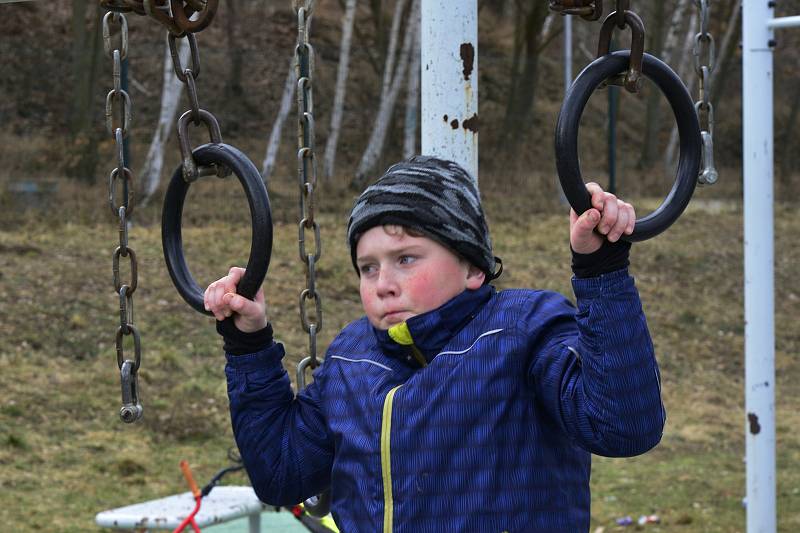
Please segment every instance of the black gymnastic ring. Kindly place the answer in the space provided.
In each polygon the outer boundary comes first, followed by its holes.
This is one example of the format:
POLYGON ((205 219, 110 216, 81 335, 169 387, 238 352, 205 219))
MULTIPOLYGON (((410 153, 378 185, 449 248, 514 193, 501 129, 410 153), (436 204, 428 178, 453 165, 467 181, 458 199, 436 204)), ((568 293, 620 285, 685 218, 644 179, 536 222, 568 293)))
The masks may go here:
MULTIPOLYGON (((626 241, 639 241, 648 239, 664 231, 678 219, 688 205, 695 188, 701 161, 702 145, 699 124, 694 104, 684 84, 669 66, 652 55, 644 54, 642 73, 655 83, 667 99, 674 113, 680 140, 680 153, 676 179, 668 195, 657 209, 643 218, 637 220, 632 234, 621 236, 626 241)), ((590 198, 582 178, 578 154, 578 132, 581 116, 589 98, 603 81, 628 69, 630 50, 621 50, 599 57, 587 66, 577 77, 567 92, 559 114, 555 132, 555 150, 557 171, 562 188, 572 208, 580 215, 591 207, 590 198)))
MULTIPOLYGON (((251 248, 246 270, 237 287, 237 293, 249 299, 254 297, 266 276, 272 251, 273 228, 269 200, 264 182, 255 166, 244 153, 232 146, 222 143, 209 143, 197 147, 192 153, 198 165, 222 164, 236 175, 244 189, 250 209, 252 228, 251 248)), ((211 315, 204 307, 204 291, 191 275, 183 253, 181 223, 184 202, 190 183, 184 180, 182 165, 179 165, 173 174, 166 193, 162 214, 162 243, 165 260, 171 278, 178 292, 189 305, 199 312, 211 315)))

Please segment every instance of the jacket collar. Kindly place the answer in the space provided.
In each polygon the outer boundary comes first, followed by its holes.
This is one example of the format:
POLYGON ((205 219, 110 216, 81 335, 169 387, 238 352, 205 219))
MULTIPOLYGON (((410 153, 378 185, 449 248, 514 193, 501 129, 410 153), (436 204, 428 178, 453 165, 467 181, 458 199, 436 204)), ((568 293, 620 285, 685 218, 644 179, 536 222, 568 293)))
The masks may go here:
POLYGON ((468 322, 474 318, 483 306, 495 293, 495 288, 487 284, 475 290, 465 290, 438 308, 412 317, 405 322, 414 347, 397 343, 390 335, 388 331, 372 327, 378 344, 381 350, 388 355, 409 362, 413 365, 421 366, 410 355, 413 348, 417 349, 429 364, 441 350, 468 322))

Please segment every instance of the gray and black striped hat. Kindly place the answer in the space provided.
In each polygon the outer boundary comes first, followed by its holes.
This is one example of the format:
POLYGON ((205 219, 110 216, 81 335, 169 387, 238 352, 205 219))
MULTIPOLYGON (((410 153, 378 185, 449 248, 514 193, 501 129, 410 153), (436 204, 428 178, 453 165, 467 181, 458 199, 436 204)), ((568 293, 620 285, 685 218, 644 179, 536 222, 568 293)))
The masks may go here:
POLYGON ((356 246, 359 236, 373 227, 386 224, 396 224, 418 231, 444 245, 487 274, 487 281, 496 278, 501 272, 494 273, 496 263, 501 264, 500 260, 493 255, 490 235, 481 203, 480 194, 473 179, 466 170, 454 162, 427 156, 415 156, 389 168, 378 180, 367 188, 356 201, 350 215, 347 235, 353 264, 356 268, 356 246))

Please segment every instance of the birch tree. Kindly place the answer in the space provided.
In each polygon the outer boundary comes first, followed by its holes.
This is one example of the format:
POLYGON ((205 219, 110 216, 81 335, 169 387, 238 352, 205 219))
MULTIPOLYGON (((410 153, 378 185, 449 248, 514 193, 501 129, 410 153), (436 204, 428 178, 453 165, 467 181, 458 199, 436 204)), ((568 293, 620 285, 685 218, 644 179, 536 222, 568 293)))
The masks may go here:
POLYGON ((412 4, 401 51, 398 59, 396 51, 398 38, 406 0, 397 0, 391 30, 383 79, 380 105, 370 139, 359 164, 353 184, 356 188, 361 188, 366 180, 368 174, 376 164, 383 150, 392 115, 403 77, 407 70, 411 47, 419 20, 416 14, 419 8, 419 0, 412 0, 412 4))
MULTIPOLYGON (((268 140, 266 153, 262 166, 261 175, 263 180, 267 182, 271 176, 274 170, 280 145, 282 130, 284 124, 289 114, 296 89, 297 81, 297 75, 295 69, 295 58, 293 54, 289 62, 287 75, 285 79, 281 103, 268 140)), ((313 17, 306 20, 306 30, 310 33, 313 17)))
MULTIPOLYGON (((183 90, 183 85, 174 73, 172 60, 168 45, 165 44, 165 50, 162 74, 163 79, 160 109, 158 123, 152 139, 138 180, 140 184, 141 204, 146 205, 159 186, 164 162, 164 148, 174 128, 179 100, 183 90)), ((188 39, 181 39, 179 45, 179 55, 181 63, 185 65, 188 59, 189 53, 188 39)))
MULTIPOLYGON (((683 61, 677 65, 676 72, 681 79, 685 81, 690 94, 694 94, 695 77, 689 78, 690 72, 694 65, 691 51, 694 44, 694 37, 698 28, 698 20, 697 11, 693 10, 689 25, 683 44, 681 57, 683 61)), ((674 165, 675 153, 678 141, 678 133, 677 126, 673 126, 667 148, 665 152, 664 162, 667 169, 671 169, 674 165)))
POLYGON ((329 133, 324 155, 324 177, 329 180, 334 173, 337 148, 340 133, 349 67, 349 62, 353 28, 356 10, 357 0, 347 0, 342 25, 342 32, 339 61, 337 71, 337 79, 329 133))
POLYGON ((294 57, 289 62, 289 68, 285 79, 282 97, 278 113, 273 125, 269 138, 261 172, 262 179, 267 182, 273 173, 279 149, 283 125, 290 111, 296 86, 296 75, 294 63, 294 57))

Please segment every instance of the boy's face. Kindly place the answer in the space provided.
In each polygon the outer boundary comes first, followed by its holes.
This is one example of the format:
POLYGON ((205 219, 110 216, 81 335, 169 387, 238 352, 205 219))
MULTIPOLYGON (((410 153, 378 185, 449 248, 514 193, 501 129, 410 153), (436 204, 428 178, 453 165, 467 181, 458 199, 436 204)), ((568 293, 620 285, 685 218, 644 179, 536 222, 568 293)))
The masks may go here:
POLYGON ((435 309, 466 289, 478 289, 483 283, 486 274, 465 261, 439 243, 426 237, 413 236, 397 227, 398 231, 387 231, 387 227, 377 226, 365 232, 358 241, 356 249, 356 261, 360 274, 360 294, 363 306, 370 323, 377 328, 385 330, 414 316, 435 309))

